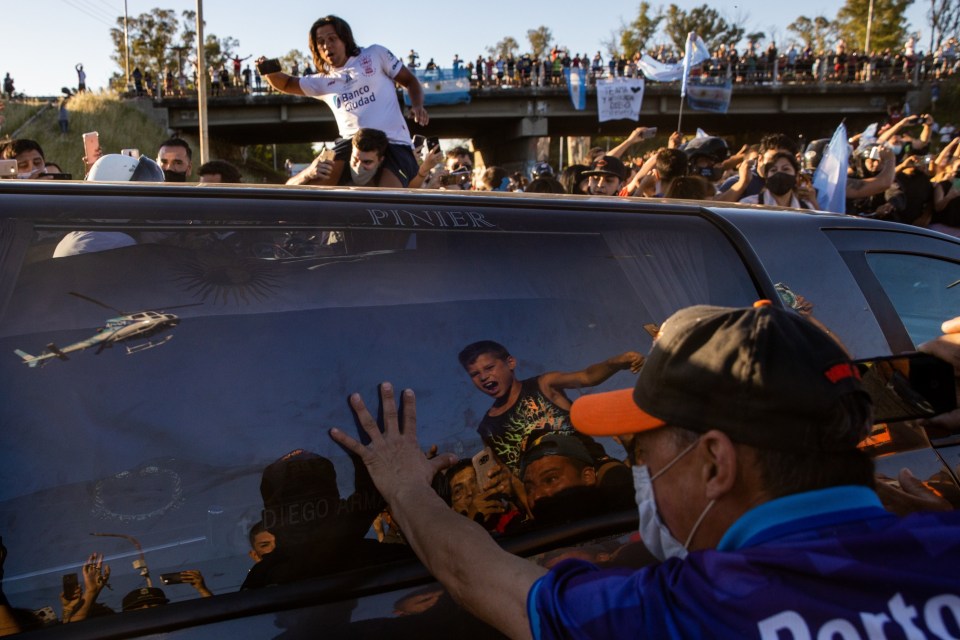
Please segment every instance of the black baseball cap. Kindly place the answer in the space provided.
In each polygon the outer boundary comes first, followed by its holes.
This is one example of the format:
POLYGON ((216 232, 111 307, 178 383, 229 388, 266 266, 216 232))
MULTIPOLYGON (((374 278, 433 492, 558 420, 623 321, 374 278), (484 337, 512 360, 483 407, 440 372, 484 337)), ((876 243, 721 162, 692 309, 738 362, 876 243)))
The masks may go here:
POLYGON ((695 306, 678 311, 666 321, 638 377, 635 388, 578 397, 571 409, 571 419, 576 429, 590 435, 612 435, 642 432, 670 424, 701 433, 714 429, 727 433, 733 441, 761 448, 813 452, 853 451, 866 432, 866 420, 861 433, 842 432, 835 427, 839 400, 851 393, 870 398, 861 386, 859 371, 840 346, 826 333, 795 312, 776 307, 764 299, 750 308, 695 306))
POLYGON ((154 587, 143 587, 134 590, 125 595, 122 601, 122 610, 127 611, 163 605, 169 602, 164 593, 161 589, 154 587))
POLYGON ((527 466, 536 461, 548 456, 561 456, 581 461, 591 466, 595 465, 594 460, 580 439, 574 434, 564 434, 552 432, 528 442, 527 447, 521 455, 520 462, 519 477, 522 479, 527 466))
POLYGON ((628 171, 623 163, 619 158, 613 156, 605 155, 595 161, 589 170, 581 174, 585 176, 600 175, 608 175, 620 178, 621 180, 625 180, 628 175, 628 171))

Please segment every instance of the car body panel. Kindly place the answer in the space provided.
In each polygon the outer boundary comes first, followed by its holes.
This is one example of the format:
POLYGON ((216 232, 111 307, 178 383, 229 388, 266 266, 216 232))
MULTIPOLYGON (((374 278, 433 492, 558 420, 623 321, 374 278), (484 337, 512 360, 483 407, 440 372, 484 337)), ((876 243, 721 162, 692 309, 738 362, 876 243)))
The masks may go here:
MULTIPOLYGON (((354 390, 370 398, 383 379, 417 390, 421 439, 464 457, 481 447, 475 428, 491 401, 475 388, 455 359, 458 349, 485 337, 509 344, 525 377, 552 370, 572 371, 626 350, 648 351, 651 341, 641 324, 660 323, 676 309, 693 304, 748 305, 762 296, 782 305, 773 286, 782 282, 814 304, 814 313, 857 357, 885 355, 914 344, 865 257, 870 252, 916 254, 960 264, 960 242, 921 229, 832 215, 637 199, 452 194, 406 191, 0 183, 0 349, 1 435, 4 453, 0 530, 10 550, 4 587, 12 602, 30 606, 56 602, 60 574, 73 569, 95 548, 104 551, 115 568, 113 601, 143 581, 129 566, 137 553, 122 540, 91 539, 89 533, 122 533, 138 537, 153 574, 199 567, 218 597, 201 602, 187 585, 163 587, 176 606, 95 620, 42 632, 65 637, 129 637, 166 631, 177 637, 265 637, 323 624, 349 634, 419 630, 441 623, 482 638, 489 632, 444 599, 424 617, 399 621, 397 602, 407 593, 432 590, 430 576, 413 560, 237 594, 247 568, 245 530, 260 517, 259 477, 265 465, 298 446, 332 458, 343 498, 356 488, 352 463, 326 436, 327 428, 353 424, 345 399, 354 390), (177 323, 161 331, 145 351, 84 349, 31 367, 12 352, 36 353, 87 339, 117 314, 161 313, 173 308, 177 323), (138 245, 52 260, 58 239, 75 229, 130 233, 138 245)), ((625 535, 635 526, 636 513, 628 513, 503 542, 523 555, 625 535)), ((889 474, 901 463, 956 481, 935 448, 916 431, 877 450, 878 465, 889 474)), ((620 372, 597 390, 631 386, 634 377, 620 372)), ((960 457, 950 440, 947 462, 955 468, 960 457)))

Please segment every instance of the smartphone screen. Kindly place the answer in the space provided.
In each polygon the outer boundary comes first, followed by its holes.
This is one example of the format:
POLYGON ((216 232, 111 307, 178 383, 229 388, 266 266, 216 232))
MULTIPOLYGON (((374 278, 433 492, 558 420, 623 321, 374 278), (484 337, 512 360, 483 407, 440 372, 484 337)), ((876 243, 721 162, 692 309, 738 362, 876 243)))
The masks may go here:
POLYGON ((6 178, 18 176, 17 163, 16 159, 5 159, 0 161, 0 177, 4 177, 6 178))
POLYGON ((165 573, 160 576, 161 580, 165 585, 178 584, 182 584, 183 582, 182 577, 180 572, 174 572, 170 573, 165 573))
POLYGON ((649 127, 644 130, 642 137, 646 139, 652 138, 656 135, 658 130, 657 127, 649 127))
POLYGON ((64 595, 69 598, 74 592, 78 586, 78 578, 76 573, 67 573, 62 576, 62 587, 64 595))
POLYGON ((100 149, 99 138, 98 132, 89 132, 82 135, 83 141, 85 158, 87 158, 89 162, 96 159, 100 149))

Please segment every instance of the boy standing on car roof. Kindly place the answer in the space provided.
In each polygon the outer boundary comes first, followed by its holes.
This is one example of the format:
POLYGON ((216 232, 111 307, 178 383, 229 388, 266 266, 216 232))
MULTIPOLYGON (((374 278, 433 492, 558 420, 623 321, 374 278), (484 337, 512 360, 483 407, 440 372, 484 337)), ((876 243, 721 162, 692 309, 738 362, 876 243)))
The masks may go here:
POLYGON ((371 444, 366 446, 335 428, 331 437, 362 459, 416 553, 432 573, 466 609, 510 637, 721 637, 725 638, 904 637, 951 637, 960 618, 960 512, 923 513, 901 518, 885 511, 873 490, 873 461, 858 446, 872 422, 871 400, 860 384, 858 371, 836 341, 801 316, 765 302, 754 308, 689 307, 674 314, 663 326, 633 389, 583 396, 573 404, 572 419, 577 428, 591 435, 620 435, 632 463, 642 541, 661 562, 638 570, 623 568, 602 570, 592 563, 569 559, 548 570, 500 548, 483 529, 451 512, 428 484, 433 474, 454 461, 449 453, 427 460, 417 445, 415 399, 412 390, 403 391, 402 432, 391 384, 382 384, 383 432, 357 393, 349 399, 371 444))
MULTIPOLYGON (((570 401, 565 394, 564 390, 597 386, 619 371, 629 369, 636 374, 643 362, 643 356, 636 352, 629 351, 575 372, 548 372, 521 381, 515 375, 517 361, 504 346, 494 341, 484 340, 467 345, 458 355, 458 359, 478 389, 493 398, 493 403, 478 427, 478 432, 486 445, 490 446, 497 458, 518 477, 520 463, 519 459, 526 440, 532 431, 540 429, 571 434, 576 434, 569 419, 570 401)), ((606 457, 601 446, 588 437, 584 439, 594 458, 601 459, 606 457)))

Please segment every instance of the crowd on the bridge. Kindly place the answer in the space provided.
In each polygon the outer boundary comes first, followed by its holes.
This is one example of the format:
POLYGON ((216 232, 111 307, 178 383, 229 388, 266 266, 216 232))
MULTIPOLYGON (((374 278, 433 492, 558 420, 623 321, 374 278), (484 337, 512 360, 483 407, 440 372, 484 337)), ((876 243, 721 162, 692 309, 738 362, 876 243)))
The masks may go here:
MULTIPOLYGON (((960 44, 955 37, 947 38, 933 50, 919 51, 915 38, 910 37, 901 49, 877 49, 866 52, 841 40, 829 47, 817 49, 810 44, 791 42, 784 48, 772 40, 764 47, 755 39, 740 43, 722 43, 712 50, 710 58, 693 70, 693 76, 742 84, 832 82, 885 82, 896 80, 915 82, 951 77, 960 71, 960 44)), ((642 55, 666 65, 682 61, 683 51, 670 44, 659 44, 643 50, 604 53, 555 44, 539 55, 533 52, 484 53, 462 59, 458 53, 449 61, 436 62, 432 57, 423 63, 419 53, 412 48, 405 57, 405 65, 414 72, 444 71, 468 78, 473 89, 566 86, 566 70, 582 68, 589 84, 605 78, 644 78, 642 55)), ((206 68, 208 93, 213 97, 270 93, 275 90, 263 79, 256 67, 242 63, 252 57, 226 54, 206 68)), ((192 71, 181 65, 153 70, 137 67, 130 72, 128 93, 139 97, 166 98, 196 95, 198 84, 196 64, 192 62, 192 71)), ((293 58, 288 64, 292 76, 309 76, 316 72, 312 61, 293 58)), ((1 89, 8 100, 17 96, 13 77, 7 71, 1 89)), ((78 92, 85 89, 86 74, 78 64, 78 92)))
MULTIPOLYGON (((729 79, 733 84, 858 82, 921 81, 951 77, 960 70, 957 38, 950 38, 934 51, 918 51, 912 39, 900 50, 882 49, 866 53, 841 41, 831 48, 816 50, 812 46, 792 43, 783 50, 772 41, 764 48, 753 40, 740 47, 735 43, 721 44, 711 52, 711 57, 693 70, 693 76, 714 81, 729 79)), ((457 54, 445 66, 430 58, 422 64, 420 54, 411 49, 405 58, 406 67, 417 73, 451 72, 453 76, 468 78, 472 89, 492 89, 512 87, 566 87, 566 70, 582 68, 590 85, 606 78, 644 78, 641 58, 644 53, 652 59, 665 64, 681 62, 683 53, 671 45, 660 45, 643 52, 604 54, 600 51, 572 51, 569 47, 555 45, 540 56, 527 52, 520 54, 479 54, 475 58, 463 59, 457 54)), ((264 81, 256 67, 242 64, 247 59, 234 55, 208 67, 207 91, 212 97, 271 93, 275 90, 264 81)), ((133 95, 157 98, 194 96, 198 85, 196 71, 190 75, 167 68, 155 74, 136 68, 131 75, 133 95)), ((292 60, 288 70, 292 76, 309 76, 316 72, 310 61, 292 60)))

